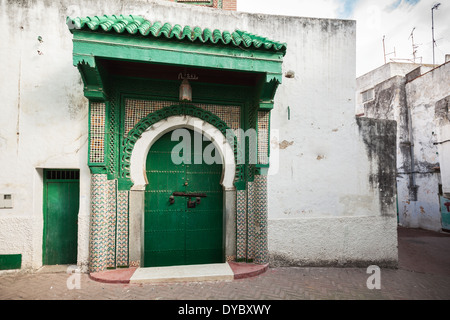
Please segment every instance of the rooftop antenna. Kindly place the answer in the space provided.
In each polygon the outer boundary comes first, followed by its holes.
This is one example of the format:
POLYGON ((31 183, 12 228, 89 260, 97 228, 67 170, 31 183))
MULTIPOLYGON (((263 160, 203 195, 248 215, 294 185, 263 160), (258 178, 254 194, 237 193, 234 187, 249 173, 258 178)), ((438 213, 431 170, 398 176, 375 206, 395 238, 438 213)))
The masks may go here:
POLYGON ((442 3, 438 3, 434 5, 431 10, 432 12, 432 38, 433 56, 433 65, 435 65, 435 48, 436 44, 434 36, 434 11, 435 9, 436 11, 441 4, 442 3))
POLYGON ((416 63, 416 57, 417 49, 419 46, 414 44, 414 36, 415 26, 412 30, 412 31, 409 38, 407 39, 411 38, 412 42, 413 61, 413 63, 416 63))
POLYGON ((387 62, 386 57, 389 55, 394 54, 394 57, 396 57, 396 53, 395 48, 394 46, 394 51, 389 53, 386 53, 385 46, 385 37, 384 35, 382 40, 383 44, 383 46, 384 58, 385 65, 387 62))

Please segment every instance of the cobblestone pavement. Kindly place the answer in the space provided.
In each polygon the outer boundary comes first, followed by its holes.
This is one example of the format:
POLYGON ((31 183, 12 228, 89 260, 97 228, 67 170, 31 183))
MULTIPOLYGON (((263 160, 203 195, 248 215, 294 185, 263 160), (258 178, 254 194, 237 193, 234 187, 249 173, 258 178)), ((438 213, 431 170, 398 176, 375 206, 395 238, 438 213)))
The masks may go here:
POLYGON ((399 230, 399 269, 381 269, 380 274, 381 289, 367 289, 367 281, 370 276, 365 268, 305 268, 301 267, 271 268, 265 273, 257 277, 227 282, 204 282, 169 284, 107 284, 91 280, 87 274, 74 274, 79 277, 79 288, 73 288, 77 279, 66 273, 8 273, 0 275, 0 300, 108 300, 112 299, 117 300, 320 300, 324 299, 341 300, 397 300, 408 299, 445 300, 450 299, 450 265, 448 261, 450 249, 450 236, 420 231, 414 232, 409 231, 401 235, 399 230))

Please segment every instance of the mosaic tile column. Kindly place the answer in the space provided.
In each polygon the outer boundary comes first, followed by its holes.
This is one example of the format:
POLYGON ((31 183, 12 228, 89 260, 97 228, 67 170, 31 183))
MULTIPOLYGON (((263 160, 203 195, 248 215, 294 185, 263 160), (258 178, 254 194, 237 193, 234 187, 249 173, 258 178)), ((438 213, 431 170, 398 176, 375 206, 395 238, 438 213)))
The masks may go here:
POLYGON ((129 265, 128 259, 129 257, 128 252, 129 247, 128 243, 129 219, 129 191, 118 191, 117 206, 117 261, 116 263, 118 267, 124 267, 129 265))
POLYGON ((93 174, 91 178, 91 211, 90 242, 90 272, 98 272, 110 268, 128 266, 128 199, 129 191, 117 191, 117 180, 107 180, 107 174, 93 174))
POLYGON ((247 262, 253 262, 255 258, 255 202, 254 183, 250 181, 247 185, 247 262))
POLYGON ((254 208, 255 216, 254 221, 255 235, 254 239, 255 255, 254 262, 258 264, 263 264, 268 263, 268 239, 267 224, 268 217, 267 194, 267 176, 263 175, 256 175, 254 183, 254 208))
POLYGON ((89 250, 90 256, 90 261, 89 268, 90 272, 98 272, 106 269, 108 264, 108 256, 107 252, 108 242, 108 205, 107 192, 108 188, 107 183, 107 174, 93 174, 91 177, 91 217, 89 250))
POLYGON ((107 187, 107 192, 106 196, 107 200, 107 209, 106 207, 107 221, 106 219, 108 233, 107 236, 107 268, 114 268, 116 264, 115 246, 116 244, 116 233, 115 229, 116 223, 116 180, 106 180, 107 187))
POLYGON ((268 215, 267 206, 267 176, 257 175, 254 181, 247 184, 247 190, 237 190, 237 221, 236 225, 237 229, 237 260, 240 261, 252 262, 258 264, 263 264, 268 263, 267 220, 268 215))
POLYGON ((247 254, 247 194, 246 190, 238 190, 237 193, 236 228, 236 257, 237 261, 242 261, 246 260, 247 254))

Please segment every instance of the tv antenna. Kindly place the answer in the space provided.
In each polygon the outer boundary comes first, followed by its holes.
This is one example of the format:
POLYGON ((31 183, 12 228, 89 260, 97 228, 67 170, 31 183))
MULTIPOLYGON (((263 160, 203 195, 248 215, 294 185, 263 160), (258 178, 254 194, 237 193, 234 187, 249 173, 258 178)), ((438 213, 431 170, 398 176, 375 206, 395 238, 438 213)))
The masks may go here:
POLYGON ((385 44, 385 37, 383 34, 383 40, 382 38, 383 45, 384 61, 385 65, 387 62, 387 60, 386 59, 388 55, 394 54, 394 57, 396 57, 396 53, 395 48, 394 46, 394 51, 390 53, 386 53, 385 44))
POLYGON ((438 9, 438 8, 441 4, 442 3, 438 3, 434 5, 431 10, 432 12, 432 38, 433 56, 433 65, 435 65, 435 50, 436 42, 434 36, 434 13, 433 11, 438 9))
POLYGON ((416 63, 416 59, 417 49, 419 46, 414 43, 414 36, 415 26, 412 30, 410 35, 408 39, 411 39, 412 43, 412 49, 413 59, 413 63, 416 63))

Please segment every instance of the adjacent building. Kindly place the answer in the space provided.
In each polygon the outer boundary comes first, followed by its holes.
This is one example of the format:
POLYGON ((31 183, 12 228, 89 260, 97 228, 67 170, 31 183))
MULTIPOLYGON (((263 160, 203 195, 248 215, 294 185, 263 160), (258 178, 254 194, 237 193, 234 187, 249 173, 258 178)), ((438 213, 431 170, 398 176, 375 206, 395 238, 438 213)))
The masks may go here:
POLYGON ((391 62, 362 76, 357 79, 357 115, 377 119, 388 119, 397 121, 397 164, 398 218, 400 225, 407 227, 420 228, 436 231, 449 230, 450 225, 448 205, 449 191, 448 134, 448 108, 450 96, 450 66, 449 62, 439 65, 433 65, 391 62))

